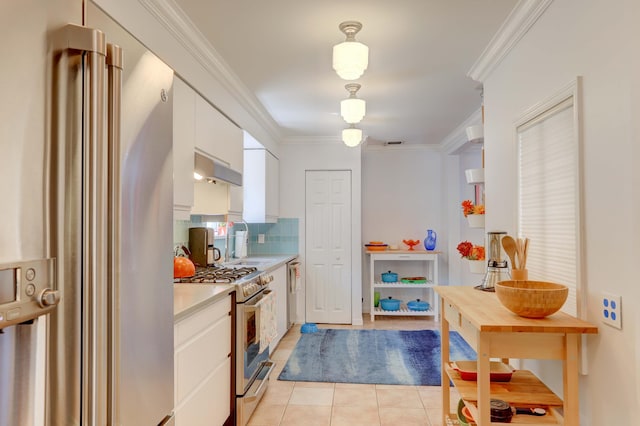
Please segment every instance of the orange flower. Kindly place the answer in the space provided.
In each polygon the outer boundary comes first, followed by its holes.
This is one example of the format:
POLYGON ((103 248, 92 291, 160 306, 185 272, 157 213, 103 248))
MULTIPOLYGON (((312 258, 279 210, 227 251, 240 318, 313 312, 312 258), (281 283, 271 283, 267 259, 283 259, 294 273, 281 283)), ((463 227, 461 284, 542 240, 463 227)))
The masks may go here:
POLYGON ((471 200, 466 200, 461 203, 464 216, 466 217, 470 214, 485 214, 485 209, 484 205, 474 205, 471 200))
POLYGON ((462 257, 464 258, 468 258, 471 254, 473 248, 473 244, 468 241, 464 241, 460 243, 459 243, 457 247, 457 249, 462 257))
POLYGON ((469 214, 473 214, 474 207, 472 202, 470 200, 466 200, 461 203, 463 211, 463 213, 465 217, 469 214))
POLYGON ((477 246, 468 241, 464 241, 458 244, 457 249, 460 254, 462 258, 465 258, 469 260, 485 260, 485 250, 484 246, 477 246))
POLYGON ((473 247, 471 251, 471 256, 470 254, 469 259, 476 260, 484 260, 485 258, 485 250, 484 246, 473 246, 473 247))

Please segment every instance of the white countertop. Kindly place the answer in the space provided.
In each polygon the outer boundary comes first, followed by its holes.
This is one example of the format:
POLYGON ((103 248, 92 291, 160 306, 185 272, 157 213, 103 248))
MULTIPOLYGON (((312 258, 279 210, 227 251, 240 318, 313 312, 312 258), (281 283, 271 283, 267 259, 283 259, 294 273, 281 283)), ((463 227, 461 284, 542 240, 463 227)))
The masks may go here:
MULTIPOLYGON (((228 296, 231 292, 235 291, 235 284, 191 284, 179 283, 174 285, 174 321, 178 321, 186 317, 208 305, 228 296)), ((269 272, 298 257, 298 255, 267 255, 263 256, 256 256, 239 259, 235 259, 224 266, 233 266, 238 265, 253 266, 257 267, 259 271, 265 272, 269 272)))
POLYGON ((178 321, 210 304, 231 294, 235 289, 234 284, 187 284, 181 283, 179 284, 174 284, 174 321, 178 321))

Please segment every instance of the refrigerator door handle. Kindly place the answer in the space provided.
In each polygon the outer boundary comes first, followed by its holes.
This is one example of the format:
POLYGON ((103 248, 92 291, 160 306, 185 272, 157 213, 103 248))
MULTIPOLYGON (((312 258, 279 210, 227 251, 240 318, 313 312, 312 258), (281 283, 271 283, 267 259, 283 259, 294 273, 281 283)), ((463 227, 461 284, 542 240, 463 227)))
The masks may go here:
POLYGON ((106 38, 100 30, 70 24, 51 34, 55 77, 52 82, 51 174, 55 186, 50 202, 51 221, 49 225, 51 254, 58 259, 58 282, 65 297, 51 319, 49 333, 50 355, 48 370, 52 372, 46 394, 49 424, 64 424, 74 420, 84 424, 107 424, 107 352, 106 329, 107 227, 107 149, 104 140, 104 101, 106 53, 106 38), (67 394, 63 402, 57 400, 56 395, 67 394), (82 259, 82 268, 78 267, 78 259, 82 259))
POLYGON ((120 384, 120 365, 117 361, 120 355, 120 316, 118 312, 120 304, 120 295, 118 281, 118 272, 120 268, 120 241, 121 229, 120 214, 121 160, 121 112, 123 52, 119 46, 112 44, 108 44, 106 61, 107 73, 107 137, 108 161, 107 212, 107 266, 107 306, 110 328, 108 334, 108 378, 108 404, 107 408, 108 424, 121 424, 120 406, 116 403, 120 384))

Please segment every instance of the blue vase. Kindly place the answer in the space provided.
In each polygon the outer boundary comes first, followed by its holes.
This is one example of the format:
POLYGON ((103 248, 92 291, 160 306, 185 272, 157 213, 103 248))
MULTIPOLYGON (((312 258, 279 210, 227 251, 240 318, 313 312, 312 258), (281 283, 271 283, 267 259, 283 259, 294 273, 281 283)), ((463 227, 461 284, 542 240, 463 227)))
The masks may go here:
POLYGON ((436 232, 432 230, 428 230, 426 238, 424 239, 424 243, 425 249, 430 251, 435 249, 436 245, 436 240, 437 236, 436 232))

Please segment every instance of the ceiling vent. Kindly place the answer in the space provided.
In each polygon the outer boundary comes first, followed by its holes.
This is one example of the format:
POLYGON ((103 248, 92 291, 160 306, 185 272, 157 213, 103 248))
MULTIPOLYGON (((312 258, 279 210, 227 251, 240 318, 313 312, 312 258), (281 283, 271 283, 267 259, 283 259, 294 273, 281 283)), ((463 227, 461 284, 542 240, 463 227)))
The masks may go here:
POLYGON ((388 141, 383 144, 386 146, 392 146, 397 145, 401 145, 404 143, 401 141, 388 141))

